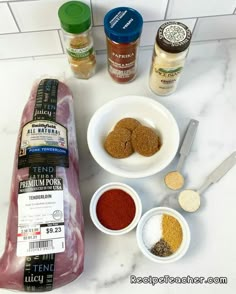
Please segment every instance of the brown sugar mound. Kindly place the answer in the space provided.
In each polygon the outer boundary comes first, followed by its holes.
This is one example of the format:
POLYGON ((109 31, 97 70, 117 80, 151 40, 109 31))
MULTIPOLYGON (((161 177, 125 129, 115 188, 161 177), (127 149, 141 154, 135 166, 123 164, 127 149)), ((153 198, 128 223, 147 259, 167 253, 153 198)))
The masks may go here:
POLYGON ((132 131, 136 128, 142 124, 137 120, 136 119, 127 117, 128 118, 124 118, 117 122, 117 123, 114 128, 114 129, 121 128, 125 128, 131 131, 132 131))
POLYGON ((109 133, 105 140, 104 146, 106 151, 113 157, 116 158, 125 158, 129 156, 134 152, 133 149, 131 142, 131 131, 125 128, 119 128, 109 133))
POLYGON ((133 132, 131 138, 132 145, 135 151, 144 156, 151 156, 157 152, 160 148, 160 140, 158 136, 154 131, 154 130, 148 127, 140 125, 133 132))

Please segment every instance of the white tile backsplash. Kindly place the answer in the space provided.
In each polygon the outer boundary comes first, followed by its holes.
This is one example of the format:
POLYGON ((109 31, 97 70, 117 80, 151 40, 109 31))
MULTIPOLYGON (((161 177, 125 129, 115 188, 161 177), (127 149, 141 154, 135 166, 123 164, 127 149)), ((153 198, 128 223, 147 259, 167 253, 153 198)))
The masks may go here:
POLYGON ((222 16, 205 18, 199 19, 196 26, 193 40, 197 41, 208 40, 222 39, 229 38, 236 38, 236 15, 232 15, 228 16, 222 16))
MULTIPOLYGON (((121 2, 117 0, 80 0, 91 6, 93 27, 94 44, 95 50, 106 50, 106 44, 103 23, 104 16, 110 9, 120 6, 126 6, 134 8, 143 15, 144 23, 140 46, 153 46, 157 30, 164 21, 173 20, 177 20, 183 22, 192 30, 194 30, 193 41, 197 41, 230 38, 236 38, 236 0, 140 0, 136 1, 132 0, 128 0, 121 2)), ((58 16, 58 9, 62 3, 67 2, 67 0, 0 0, 0 59, 49 55, 54 54, 61 54, 64 52, 62 46, 63 40, 61 31, 57 31, 60 27, 58 16)))
POLYGON ((127 0, 122 2, 115 0, 92 0, 93 17, 94 21, 94 25, 103 25, 103 20, 105 15, 110 9, 121 6, 131 7, 135 9, 139 12, 140 12, 143 17, 144 21, 148 21, 163 20, 165 15, 168 0, 140 0, 136 1, 132 0, 127 0))
MULTIPOLYGON (((60 28, 60 25, 58 17, 58 10, 61 5, 68 1, 62 0, 43 0, 39 1, 21 1, 10 3, 10 5, 18 23, 20 28, 22 32, 30 31, 34 31, 47 30, 56 29, 60 28)), ((87 0, 82 1, 90 6, 90 2, 91 1, 87 0)))
POLYGON ((7 4, 5 3, 0 3, 0 34, 7 33, 18 32, 18 29, 14 20, 11 14, 11 12, 7 4))
POLYGON ((43 0, 39 1, 21 1, 10 3, 10 5, 17 21, 22 32, 31 31, 47 30, 60 28, 60 26, 57 14, 58 8, 66 1, 60 0, 43 0))
POLYGON ((236 6, 236 1, 234 0, 170 0, 168 9, 167 18, 171 19, 176 18, 185 18, 194 17, 207 16, 216 15, 231 14, 233 13, 236 6))
POLYGON ((94 45, 97 51, 98 50, 104 50, 106 47, 106 39, 103 26, 98 26, 100 27, 94 27, 93 29, 93 33, 94 45))
POLYGON ((29 33, 25 33, 4 35, 0 35, 0 59, 21 57, 34 56, 46 55, 55 54, 62 54, 62 48, 59 40, 58 31, 47 31, 45 32, 29 33))

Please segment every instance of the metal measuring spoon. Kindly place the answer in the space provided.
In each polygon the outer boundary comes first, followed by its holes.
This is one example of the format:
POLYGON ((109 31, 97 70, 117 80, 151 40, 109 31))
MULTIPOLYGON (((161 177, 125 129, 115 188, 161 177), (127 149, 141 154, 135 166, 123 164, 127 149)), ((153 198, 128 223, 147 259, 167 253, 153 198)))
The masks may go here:
POLYGON ((185 211, 189 212, 193 212, 197 210, 200 206, 200 194, 204 191, 211 185, 219 181, 236 163, 236 151, 235 151, 226 159, 208 176, 206 180, 201 187, 197 191, 191 190, 184 190, 179 194, 178 201, 180 205, 185 211))
POLYGON ((184 178, 182 174, 181 175, 181 170, 185 161, 185 160, 190 152, 191 148, 192 145, 195 137, 199 122, 197 120, 191 119, 188 126, 180 151, 180 157, 178 162, 176 171, 172 171, 167 174, 164 179, 165 183, 167 187, 173 190, 178 190, 182 188, 184 184, 184 178))

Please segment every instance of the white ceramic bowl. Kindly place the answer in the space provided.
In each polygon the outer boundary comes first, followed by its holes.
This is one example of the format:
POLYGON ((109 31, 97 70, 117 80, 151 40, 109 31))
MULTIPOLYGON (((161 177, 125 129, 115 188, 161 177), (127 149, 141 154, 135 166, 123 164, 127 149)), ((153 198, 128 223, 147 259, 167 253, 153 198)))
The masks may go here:
POLYGON ((91 200, 90 205, 90 215, 92 220, 94 224, 98 229, 104 233, 111 235, 122 235, 129 232, 130 231, 135 228, 135 227, 138 223, 142 213, 142 204, 140 199, 138 195, 134 189, 127 185, 119 182, 111 182, 100 187, 94 194, 91 200), (105 227, 101 224, 97 217, 96 210, 97 203, 102 194, 107 191, 113 189, 119 189, 124 191, 130 195, 133 199, 135 204, 136 210, 135 215, 133 220, 126 228, 119 230, 112 230, 105 227))
POLYGON ((140 220, 139 224, 138 224, 136 232, 137 242, 140 249, 143 254, 149 259, 155 262, 160 263, 170 263, 178 260, 184 256, 187 251, 189 247, 191 237, 189 227, 185 219, 180 213, 173 209, 166 207, 158 207, 150 210, 145 213, 140 220), (171 255, 167 257, 162 257, 156 256, 150 252, 144 243, 143 238, 143 228, 147 221, 152 217, 158 214, 167 214, 172 216, 176 218, 179 222, 182 228, 183 234, 183 239, 181 244, 179 248, 176 252, 171 255))
POLYGON ((91 119, 88 127, 87 136, 88 146, 92 155, 99 165, 109 172, 116 175, 129 178, 139 178, 152 175, 164 169, 173 159, 178 149, 179 143, 179 131, 177 123, 172 115, 163 105, 152 99, 141 96, 125 96, 113 100, 107 103, 97 110, 91 119), (122 159, 116 159, 109 155, 104 148, 104 144, 105 138, 119 120, 126 117, 131 117, 139 120, 142 124, 156 129, 161 138, 162 144, 161 149, 155 154, 149 157, 145 157, 137 153, 136 152, 129 157, 122 159))

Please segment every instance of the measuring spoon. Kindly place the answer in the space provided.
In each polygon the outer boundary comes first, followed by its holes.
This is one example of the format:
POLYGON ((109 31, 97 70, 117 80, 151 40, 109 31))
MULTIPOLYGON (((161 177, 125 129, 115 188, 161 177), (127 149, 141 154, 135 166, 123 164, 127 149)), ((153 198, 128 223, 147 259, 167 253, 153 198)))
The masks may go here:
POLYGON ((199 121, 192 119, 191 119, 188 126, 180 151, 180 157, 177 165, 177 169, 174 171, 169 172, 165 177, 164 180, 167 187, 173 190, 178 190, 182 188, 184 184, 184 178, 182 174, 181 175, 181 170, 185 161, 187 157, 190 152, 197 130, 199 122, 199 121))
POLYGON ((188 212, 193 212, 197 210, 200 206, 200 194, 204 191, 211 185, 218 182, 236 163, 236 151, 235 151, 226 159, 208 176, 206 180, 201 187, 197 191, 191 190, 183 190, 179 195, 178 200, 179 204, 182 208, 183 209, 188 212))

